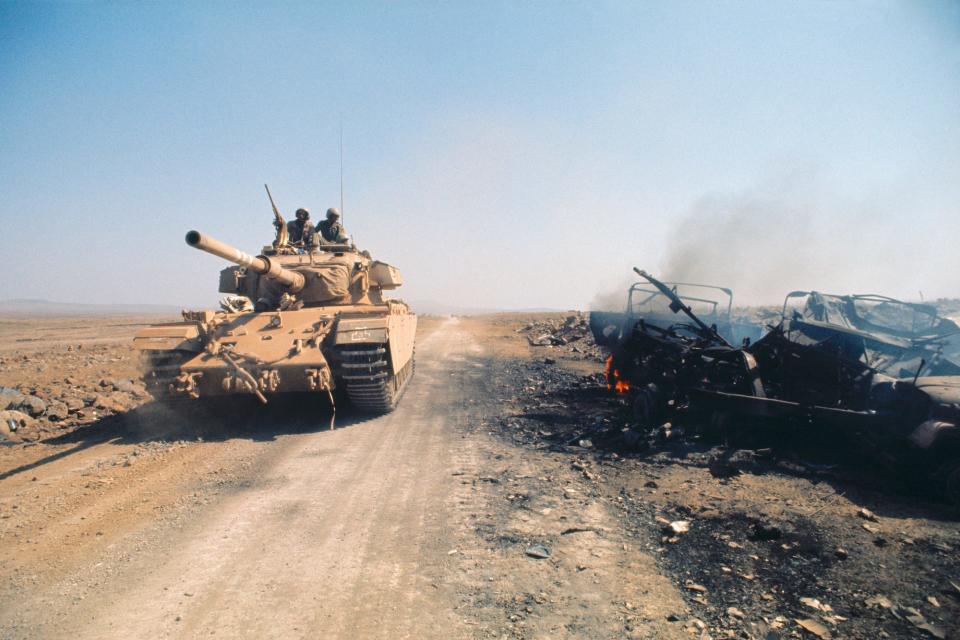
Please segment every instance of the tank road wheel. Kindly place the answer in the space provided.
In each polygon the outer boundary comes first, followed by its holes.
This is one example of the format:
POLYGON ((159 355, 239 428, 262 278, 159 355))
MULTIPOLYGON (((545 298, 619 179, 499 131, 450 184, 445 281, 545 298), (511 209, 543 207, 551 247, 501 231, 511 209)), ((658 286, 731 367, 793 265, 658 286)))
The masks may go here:
POLYGON ((352 405, 361 412, 370 414, 381 415, 393 411, 413 372, 414 362, 413 357, 396 376, 391 374, 386 345, 379 345, 365 345, 342 350, 342 376, 348 397, 352 405))

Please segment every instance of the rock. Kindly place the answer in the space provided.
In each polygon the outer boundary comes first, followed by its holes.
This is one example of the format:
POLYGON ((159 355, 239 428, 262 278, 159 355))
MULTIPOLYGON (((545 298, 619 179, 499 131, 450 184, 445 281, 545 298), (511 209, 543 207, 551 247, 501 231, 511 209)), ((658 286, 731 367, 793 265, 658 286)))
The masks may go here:
POLYGON ((113 404, 117 411, 126 411, 132 408, 137 403, 129 393, 120 391, 114 393, 110 394, 109 399, 113 404))
POLYGON ((22 438, 22 433, 35 425, 35 420, 28 415, 22 412, 14 410, 4 410, 0 412, 0 434, 5 438, 13 440, 18 440, 22 438))
POLYGON ((85 407, 85 403, 81 398, 74 396, 70 396, 62 398, 62 402, 67 406, 68 410, 72 413, 77 412, 81 410, 85 407))
POLYGON ((817 598, 804 597, 800 597, 800 602, 805 605, 816 610, 824 612, 828 612, 832 611, 832 607, 830 605, 820 602, 817 598))
POLYGON ((873 607, 878 606, 886 609, 890 609, 893 605, 892 601, 885 596, 879 594, 872 597, 868 598, 864 601, 867 607, 873 607))
POLYGON ((52 421, 60 421, 66 419, 70 412, 68 407, 65 403, 57 401, 53 401, 47 405, 47 409, 45 413, 46 417, 52 421))
POLYGON ((41 399, 32 395, 22 397, 19 403, 11 407, 15 410, 26 413, 33 417, 39 416, 43 414, 47 407, 46 403, 41 399))
POLYGON ((921 613, 914 609, 910 608, 903 608, 909 610, 909 614, 905 615, 905 619, 912 624, 918 629, 924 631, 931 636, 939 640, 943 640, 947 637, 945 630, 927 621, 921 613))
POLYGON ((549 548, 542 544, 535 544, 530 546, 525 550, 525 554, 531 558, 540 559, 546 559, 550 557, 551 553, 549 548))
POLYGON ((21 401, 26 397, 23 394, 16 390, 5 387, 0 387, 0 410, 11 409, 19 405, 21 401))
POLYGON ((829 630, 824 625, 813 619, 795 619, 795 621, 800 627, 809 632, 824 640, 830 640, 832 636, 829 630))
POLYGON ((128 393, 122 392, 113 392, 108 395, 98 394, 91 405, 96 409, 113 412, 117 413, 127 411, 135 405, 135 401, 128 393))
POLYGON ((128 379, 124 379, 120 380, 114 380, 113 383, 115 390, 132 394, 137 395, 145 392, 145 387, 139 382, 128 379))
POLYGON ((668 526, 670 531, 675 534, 687 533, 689 530, 689 521, 680 520, 671 522, 668 526))
POLYGON ((862 518, 868 520, 872 522, 879 522, 879 520, 875 514, 871 510, 864 508, 858 509, 857 515, 862 518))
POLYGON ((960 586, 955 582, 949 579, 948 582, 952 588, 952 591, 946 591, 952 596, 960 598, 960 586))
POLYGON ((735 618, 742 619, 746 615, 742 611, 735 607, 728 607, 726 611, 728 615, 735 618))

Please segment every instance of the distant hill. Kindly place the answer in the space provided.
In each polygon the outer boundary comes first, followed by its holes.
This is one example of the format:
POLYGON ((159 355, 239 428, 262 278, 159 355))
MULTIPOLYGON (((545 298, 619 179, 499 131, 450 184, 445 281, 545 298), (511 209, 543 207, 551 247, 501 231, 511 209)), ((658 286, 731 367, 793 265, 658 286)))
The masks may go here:
POLYGON ((136 304, 95 304, 54 302, 45 300, 21 299, 0 300, 0 314, 37 315, 142 315, 179 315, 181 308, 168 305, 136 304))

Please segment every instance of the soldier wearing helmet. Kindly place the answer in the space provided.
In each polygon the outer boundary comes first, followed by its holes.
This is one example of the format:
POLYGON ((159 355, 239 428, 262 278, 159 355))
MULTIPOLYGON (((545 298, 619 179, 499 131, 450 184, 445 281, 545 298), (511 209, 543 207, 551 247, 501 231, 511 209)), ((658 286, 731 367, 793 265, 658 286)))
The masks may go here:
POLYGON ((334 208, 329 208, 326 213, 326 219, 320 222, 317 226, 316 230, 320 235, 323 240, 329 243, 340 244, 347 243, 349 239, 343 226, 340 222, 341 215, 338 209, 334 208))
POLYGON ((300 245, 316 245, 316 234, 310 219, 310 211, 304 208, 300 208, 295 213, 296 219, 287 223, 288 240, 291 244, 300 245))

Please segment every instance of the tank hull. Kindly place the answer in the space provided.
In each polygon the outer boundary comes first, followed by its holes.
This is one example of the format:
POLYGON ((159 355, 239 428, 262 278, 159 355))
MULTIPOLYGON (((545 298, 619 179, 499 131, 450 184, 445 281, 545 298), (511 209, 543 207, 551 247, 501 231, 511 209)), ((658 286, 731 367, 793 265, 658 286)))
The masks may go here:
POLYGON ((150 326, 137 333, 133 345, 143 354, 145 384, 156 398, 208 398, 250 393, 266 403, 271 396, 289 393, 316 393, 331 399, 333 391, 342 389, 359 410, 374 413, 391 412, 413 372, 414 347, 417 318, 404 303, 391 300, 377 305, 343 305, 244 313, 184 312, 184 322, 150 326))

